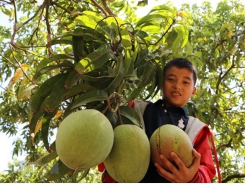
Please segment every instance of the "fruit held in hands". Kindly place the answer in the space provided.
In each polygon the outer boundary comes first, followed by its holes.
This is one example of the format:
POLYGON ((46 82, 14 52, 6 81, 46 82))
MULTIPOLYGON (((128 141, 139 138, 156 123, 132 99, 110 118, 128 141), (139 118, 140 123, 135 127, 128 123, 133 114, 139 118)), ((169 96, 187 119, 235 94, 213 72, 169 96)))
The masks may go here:
POLYGON ((193 153, 192 155, 193 146, 191 141, 187 134, 182 130, 176 126, 171 124, 167 124, 162 126, 155 130, 150 139, 151 151, 151 157, 154 163, 157 162, 159 163, 160 157, 159 157, 161 154, 165 156, 169 159, 171 160, 170 157, 170 153, 172 152, 176 153, 185 165, 187 167, 188 167, 192 164, 193 160, 193 153))
POLYGON ((114 137, 113 129, 108 119, 100 112, 96 110, 92 109, 83 110, 77 111, 67 116, 61 123, 58 129, 56 137, 56 150, 59 157, 62 162, 68 167, 75 170, 81 170, 90 168, 95 166, 99 164, 104 161, 109 154, 112 148, 114 137))
POLYGON ((148 139, 143 129, 135 125, 125 124, 117 126, 114 130, 114 140, 113 147, 110 154, 104 162, 106 168, 111 177, 118 182, 123 183, 123 182, 132 183, 136 183, 142 180, 146 173, 149 165, 150 159, 150 144, 148 139))

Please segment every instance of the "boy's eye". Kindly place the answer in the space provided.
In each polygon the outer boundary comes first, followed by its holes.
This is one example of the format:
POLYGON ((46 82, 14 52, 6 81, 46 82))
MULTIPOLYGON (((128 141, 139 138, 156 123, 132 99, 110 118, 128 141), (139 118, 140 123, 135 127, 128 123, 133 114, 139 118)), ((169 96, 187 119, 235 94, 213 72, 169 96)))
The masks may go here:
POLYGON ((167 78, 167 81, 171 82, 175 80, 172 78, 167 78))
POLYGON ((186 81, 182 82, 185 84, 189 84, 190 83, 186 81))

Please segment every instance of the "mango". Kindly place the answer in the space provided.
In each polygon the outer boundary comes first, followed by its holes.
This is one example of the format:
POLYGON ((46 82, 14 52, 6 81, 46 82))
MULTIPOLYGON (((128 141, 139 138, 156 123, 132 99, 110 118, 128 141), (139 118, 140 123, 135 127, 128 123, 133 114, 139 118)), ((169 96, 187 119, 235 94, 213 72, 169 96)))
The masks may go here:
POLYGON ((112 126, 109 120, 100 112, 94 109, 86 109, 84 110, 77 111, 67 116, 61 123, 58 129, 56 137, 56 150, 59 157, 62 162, 68 167, 75 170, 79 170, 88 169, 97 165, 104 161, 109 154, 112 148, 114 139, 114 134, 112 126))
POLYGON ((167 124, 166 125, 162 125, 162 126, 155 130, 150 138, 151 154, 151 158, 154 163, 156 162, 160 163, 160 156, 161 154, 165 156, 173 162, 171 159, 170 154, 172 152, 176 153, 185 165, 187 167, 188 167, 192 164, 193 160, 193 153, 192 155, 193 146, 191 141, 187 134, 181 129, 175 125, 167 124))
POLYGON ((150 145, 149 140, 145 133, 143 129, 135 125, 125 124, 117 126, 114 130, 114 141, 112 149, 110 153, 104 162, 106 168, 111 177, 118 182, 122 183, 126 182, 127 183, 136 183, 142 180, 146 173, 149 165, 150 159, 150 145))

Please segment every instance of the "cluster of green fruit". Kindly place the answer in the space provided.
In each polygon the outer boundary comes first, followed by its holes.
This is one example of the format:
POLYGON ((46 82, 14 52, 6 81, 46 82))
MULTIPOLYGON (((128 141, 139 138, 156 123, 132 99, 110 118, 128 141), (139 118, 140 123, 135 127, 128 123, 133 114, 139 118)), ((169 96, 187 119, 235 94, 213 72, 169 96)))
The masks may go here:
MULTIPOLYGON (((159 137, 164 140, 164 134, 169 135, 171 134, 162 133, 158 131, 152 135, 151 141, 149 141, 143 129, 135 125, 126 124, 117 126, 113 131, 111 124, 104 114, 94 109, 87 109, 74 112, 65 118, 60 125, 56 137, 56 151, 61 161, 68 167, 75 170, 82 170, 91 168, 103 162, 109 174, 118 182, 131 182, 135 183, 141 181, 146 173, 151 159, 151 155, 153 155, 152 159, 155 160, 159 159, 159 154, 165 154, 166 150, 162 148, 162 146, 159 147, 159 143, 166 147, 165 141, 159 141, 159 137)), ((172 144, 176 144, 176 137, 175 140, 172 144)), ((188 136, 181 130, 185 136, 188 136)), ((173 148, 177 146, 172 146, 173 148)))

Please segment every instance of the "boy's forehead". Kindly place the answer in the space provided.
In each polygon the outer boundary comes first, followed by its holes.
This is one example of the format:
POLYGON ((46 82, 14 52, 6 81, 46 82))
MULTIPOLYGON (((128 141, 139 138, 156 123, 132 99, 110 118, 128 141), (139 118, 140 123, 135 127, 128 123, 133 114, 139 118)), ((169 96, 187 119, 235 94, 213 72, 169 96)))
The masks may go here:
POLYGON ((181 68, 174 66, 171 67, 167 69, 169 70, 166 70, 165 76, 172 75, 183 76, 190 77, 191 80, 193 80, 193 72, 191 71, 187 68, 181 68))

